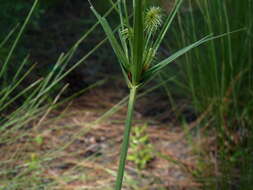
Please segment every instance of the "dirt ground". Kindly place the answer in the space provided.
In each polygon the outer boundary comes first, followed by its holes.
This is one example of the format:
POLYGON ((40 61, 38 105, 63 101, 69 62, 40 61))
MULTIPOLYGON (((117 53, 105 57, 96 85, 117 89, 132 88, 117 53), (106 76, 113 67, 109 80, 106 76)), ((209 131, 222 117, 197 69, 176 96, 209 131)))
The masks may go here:
MULTIPOLYGON (((43 142, 38 145, 32 146, 37 155, 46 156, 51 158, 43 167, 43 176, 46 178, 45 183, 54 181, 57 185, 53 189, 67 190, 92 189, 111 189, 114 183, 118 164, 120 145, 122 140, 126 110, 126 106, 124 106, 115 113, 103 114, 125 97, 127 90, 122 84, 108 85, 97 87, 85 93, 80 97, 76 99, 60 113, 52 113, 47 120, 36 130, 35 134, 43 138, 43 142), (55 115, 59 115, 58 119, 55 115)), ((157 119, 169 117, 169 112, 160 112, 156 110, 157 104, 164 105, 166 100, 162 99, 157 93, 151 93, 139 99, 138 99, 135 113, 134 126, 148 124, 147 132, 151 144, 156 152, 154 159, 148 163, 145 169, 139 171, 133 162, 127 161, 125 184, 124 189, 153 190, 167 189, 170 190, 197 190, 201 186, 193 179, 193 172, 196 168, 197 160, 191 145, 187 140, 185 132, 182 127, 172 122, 162 122, 157 119), (155 117, 147 116, 152 110, 155 117), (156 102, 153 108, 150 107, 150 102, 156 102)))

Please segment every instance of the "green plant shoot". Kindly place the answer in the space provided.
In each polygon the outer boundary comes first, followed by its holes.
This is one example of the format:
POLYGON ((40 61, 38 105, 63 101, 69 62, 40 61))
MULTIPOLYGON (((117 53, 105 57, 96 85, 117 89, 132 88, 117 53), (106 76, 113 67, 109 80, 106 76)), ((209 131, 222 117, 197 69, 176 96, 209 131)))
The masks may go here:
POLYGON ((130 135, 134 107, 137 91, 142 86, 166 66, 190 50, 206 42, 215 38, 209 35, 190 45, 178 51, 169 57, 159 62, 157 62, 156 56, 160 46, 171 24, 183 1, 184 0, 176 0, 176 1, 169 15, 163 16, 163 10, 159 7, 147 7, 147 4, 145 0, 133 0, 131 8, 126 2, 126 0, 118 0, 114 5, 120 19, 120 26, 117 33, 111 28, 108 21, 96 11, 92 4, 90 1, 91 9, 97 18, 104 30, 108 38, 117 58, 130 92, 127 115, 125 125, 125 129, 121 151, 119 167, 116 182, 115 190, 121 190, 122 185, 130 135))
POLYGON ((142 170, 142 169, 146 168, 147 165, 154 157, 153 151, 154 152, 152 145, 149 140, 149 137, 146 132, 147 125, 142 125, 144 126, 136 126, 133 128, 133 132, 130 141, 129 153, 126 159, 132 161, 137 167, 138 170, 142 170))

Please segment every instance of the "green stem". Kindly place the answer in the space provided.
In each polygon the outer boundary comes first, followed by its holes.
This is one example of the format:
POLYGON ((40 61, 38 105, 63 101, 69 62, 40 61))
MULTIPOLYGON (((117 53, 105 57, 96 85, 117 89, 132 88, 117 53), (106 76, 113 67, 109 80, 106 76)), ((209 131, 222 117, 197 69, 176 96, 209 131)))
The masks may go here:
POLYGON ((130 90, 130 94, 129 99, 127 116, 125 124, 125 127, 123 141, 121 149, 120 161, 117 175, 116 184, 115 190, 121 190, 123 179, 125 167, 126 160, 128 149, 130 133, 131 131, 132 119, 134 107, 137 91, 137 86, 133 86, 130 90))

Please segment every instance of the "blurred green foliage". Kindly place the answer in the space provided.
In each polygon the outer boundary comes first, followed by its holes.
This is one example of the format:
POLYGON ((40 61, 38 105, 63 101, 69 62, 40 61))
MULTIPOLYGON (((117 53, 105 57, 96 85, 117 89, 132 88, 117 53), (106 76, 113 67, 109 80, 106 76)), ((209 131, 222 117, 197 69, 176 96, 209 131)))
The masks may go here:
MULTIPOLYGON (((0 23, 0 40, 3 40, 10 31, 14 29, 17 25, 21 25, 24 22, 26 17, 28 13, 31 8, 34 1, 30 0, 25 1, 15 0, 10 1, 6 0, 1 0, 0 23)), ((27 28, 39 28, 38 21, 41 16, 44 12, 44 10, 41 6, 37 6, 35 10, 32 18, 27 28)), ((10 65, 10 67, 14 67, 16 66, 15 62, 27 54, 27 50, 21 45, 15 52, 15 56, 12 57, 12 61, 10 62, 14 62, 10 65)), ((3 47, 0 48, 0 64, 2 64, 4 59, 6 58, 9 51, 9 49, 12 45, 14 41, 13 40, 15 39, 10 39, 8 43, 3 47)), ((18 31, 17 29, 15 32, 18 31)))
POLYGON ((146 131, 147 125, 142 125, 144 126, 134 126, 133 131, 133 133, 130 140, 130 147, 129 154, 127 158, 127 159, 131 161, 136 165, 139 170, 144 169, 145 169, 148 163, 149 162, 154 158, 153 149, 152 145, 149 140, 149 136, 148 136, 146 131))
MULTIPOLYGON (((32 5, 33 1, 29 0, 25 1, 15 0, 10 1, 6 0, 1 0, 1 4, 0 21, 1 19, 0 26, 1 30, 0 31, 2 36, 6 31, 10 30, 10 27, 14 27, 17 23, 19 23, 23 22, 25 17, 30 9, 32 5)), ((35 17, 32 21, 33 26, 36 26, 37 24, 37 20, 44 12, 45 11, 41 8, 38 8, 38 6, 34 13, 34 17, 35 17)))
MULTIPOLYGON (((227 35, 206 44, 200 48, 196 48, 190 53, 185 56, 174 65, 174 74, 171 67, 162 74, 165 80, 171 75, 177 75, 176 84, 182 89, 187 92, 185 98, 191 98, 192 106, 197 113, 207 113, 202 125, 212 126, 212 135, 216 136, 217 150, 216 154, 221 174, 215 178, 218 189, 228 190, 233 189, 249 189, 245 187, 252 187, 253 178, 252 165, 252 142, 253 134, 252 125, 253 103, 252 99, 253 85, 253 66, 252 62, 253 58, 252 54, 253 50, 252 42, 253 38, 253 26, 252 22, 253 14, 253 4, 251 0, 238 1, 220 0, 190 0, 185 2, 184 6, 177 18, 177 22, 174 23, 172 30, 171 38, 166 41, 166 49, 171 50, 173 47, 178 49, 199 39, 199 37, 212 33, 216 35, 226 33, 227 35), (238 31, 229 35, 228 33, 233 31, 238 31)), ((207 181, 205 174, 203 181, 207 181)), ((208 172, 203 171, 204 174, 208 172)))

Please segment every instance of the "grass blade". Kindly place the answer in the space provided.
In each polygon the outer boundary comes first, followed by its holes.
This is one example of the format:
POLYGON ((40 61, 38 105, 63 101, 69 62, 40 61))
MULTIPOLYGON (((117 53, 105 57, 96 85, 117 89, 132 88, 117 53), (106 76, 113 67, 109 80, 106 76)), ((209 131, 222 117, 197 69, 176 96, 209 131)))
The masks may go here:
POLYGON ((171 56, 167 58, 159 63, 150 68, 145 74, 149 74, 148 75, 152 74, 152 75, 159 71, 170 63, 172 62, 179 57, 183 55, 192 49, 196 47, 197 47, 205 42, 215 39, 217 37, 211 37, 211 35, 209 35, 196 42, 178 51, 171 56))
POLYGON ((115 36, 114 37, 114 33, 109 25, 109 24, 106 19, 100 16, 99 14, 91 4, 91 9, 101 24, 107 36, 114 51, 120 63, 123 64, 123 65, 126 69, 128 64, 127 59, 122 49, 115 36))
POLYGON ((184 0, 176 0, 175 6, 173 7, 172 11, 166 20, 163 27, 158 36, 157 40, 156 40, 154 45, 155 51, 156 53, 158 49, 159 48, 161 43, 165 36, 170 26, 176 15, 176 14, 178 11, 183 1, 184 0))
POLYGON ((38 0, 35 0, 33 5, 24 23, 21 28, 21 29, 18 34, 17 38, 15 39, 14 43, 11 48, 9 53, 5 61, 1 70, 0 71, 0 77, 3 76, 6 71, 6 69, 11 57, 12 56, 17 45, 27 25, 36 7, 38 3, 38 0))

